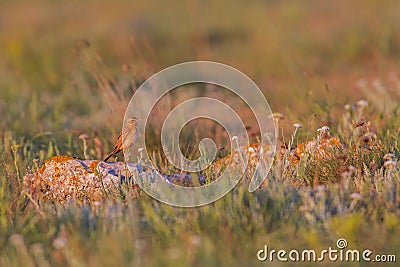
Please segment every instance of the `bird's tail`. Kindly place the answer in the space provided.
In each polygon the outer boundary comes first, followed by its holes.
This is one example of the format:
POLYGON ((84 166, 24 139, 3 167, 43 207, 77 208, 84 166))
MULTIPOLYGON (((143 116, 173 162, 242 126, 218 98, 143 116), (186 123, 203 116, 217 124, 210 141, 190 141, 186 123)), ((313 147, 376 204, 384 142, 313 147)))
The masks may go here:
POLYGON ((103 161, 106 162, 113 156, 113 153, 110 153, 110 155, 109 153, 103 161))
POLYGON ((113 151, 109 153, 103 161, 105 162, 111 158, 112 156, 117 154, 121 152, 122 150, 123 149, 118 149, 116 146, 113 151))

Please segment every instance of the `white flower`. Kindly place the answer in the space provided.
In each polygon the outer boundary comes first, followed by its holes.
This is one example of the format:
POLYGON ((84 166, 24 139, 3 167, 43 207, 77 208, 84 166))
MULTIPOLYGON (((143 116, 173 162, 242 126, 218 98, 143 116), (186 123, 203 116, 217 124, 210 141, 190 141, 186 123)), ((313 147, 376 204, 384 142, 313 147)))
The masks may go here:
POLYGON ((254 153, 255 151, 253 147, 248 147, 247 151, 250 153, 254 153))
POLYGON ((349 168, 348 169, 350 173, 355 173, 357 169, 355 169, 357 168, 351 165, 347 167, 349 168))
POLYGON ((385 162, 384 165, 385 167, 391 169, 396 167, 397 163, 397 162, 393 160, 389 160, 385 162))
POLYGON ((302 126, 300 123, 296 123, 292 125, 294 126, 294 127, 298 129, 303 127, 302 126))
POLYGON ((386 161, 390 160, 394 160, 395 159, 395 155, 392 153, 387 153, 389 154, 384 155, 383 159, 386 161))
POLYGON ((367 107, 369 105, 367 101, 362 99, 362 100, 357 101, 356 104, 358 107, 367 107))
POLYGON ((358 193, 352 193, 350 196, 351 199, 361 200, 362 198, 362 196, 358 193))
POLYGON ((317 129, 317 132, 326 132, 330 131, 330 127, 328 126, 322 126, 321 128, 317 129))
POLYGON ((281 113, 271 113, 273 114, 269 115, 269 117, 275 120, 282 120, 284 119, 284 115, 281 113))
POLYGON ((322 185, 318 185, 316 188, 316 191, 319 192, 325 192, 326 190, 326 186, 322 185))
POLYGON ((84 133, 80 135, 79 138, 79 139, 84 140, 90 139, 88 138, 90 137, 86 134, 84 133))

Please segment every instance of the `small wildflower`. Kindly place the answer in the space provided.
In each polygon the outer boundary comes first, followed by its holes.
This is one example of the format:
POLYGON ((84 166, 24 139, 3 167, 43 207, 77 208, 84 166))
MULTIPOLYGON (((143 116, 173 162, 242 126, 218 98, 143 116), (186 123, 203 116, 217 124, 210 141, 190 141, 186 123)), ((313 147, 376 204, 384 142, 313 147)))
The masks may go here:
POLYGON ((100 201, 95 201, 94 200, 93 205, 98 207, 102 205, 103 203, 100 201))
POLYGON ((275 128, 275 144, 278 144, 279 140, 279 121, 284 119, 284 115, 280 113, 271 113, 273 114, 269 115, 269 118, 272 118, 274 120, 275 128))
POLYGON ((247 151, 250 153, 254 153, 255 151, 256 150, 252 147, 248 147, 247 151))
POLYGON ((294 127, 298 129, 302 128, 302 125, 300 123, 297 123, 293 124, 293 128, 294 127))
POLYGON ((397 164, 397 162, 393 160, 389 160, 384 163, 384 167, 391 169, 395 168, 397 164))
POLYGON ((358 107, 364 107, 362 108, 367 107, 368 107, 369 103, 368 105, 368 101, 362 99, 362 100, 357 101, 356 104, 358 107))
POLYGON ((362 196, 358 193, 352 193, 350 196, 351 199, 358 200, 362 200, 362 196))
POLYGON ((355 173, 357 169, 355 169, 357 168, 351 165, 349 166, 348 167, 349 173, 355 173))
POLYGON ((85 133, 84 133, 79 136, 79 139, 83 141, 84 159, 89 159, 87 151, 88 149, 88 145, 87 140, 88 142, 89 136, 85 133))
POLYGON ((323 132, 321 133, 329 132, 330 131, 330 127, 328 126, 322 126, 321 128, 317 129, 317 132, 323 132))
POLYGON ((384 155, 383 159, 386 161, 393 160, 395 159, 395 155, 393 153, 389 153, 385 155, 384 155))
POLYGON ((79 138, 81 140, 88 140, 89 138, 89 136, 85 133, 84 133, 80 135, 79 138))
POLYGON ((325 192, 326 190, 326 186, 324 185, 320 185, 316 187, 316 191, 319 192, 325 192))
POLYGON ((281 113, 271 113, 273 114, 269 115, 269 117, 275 120, 282 120, 284 119, 284 115, 281 113))

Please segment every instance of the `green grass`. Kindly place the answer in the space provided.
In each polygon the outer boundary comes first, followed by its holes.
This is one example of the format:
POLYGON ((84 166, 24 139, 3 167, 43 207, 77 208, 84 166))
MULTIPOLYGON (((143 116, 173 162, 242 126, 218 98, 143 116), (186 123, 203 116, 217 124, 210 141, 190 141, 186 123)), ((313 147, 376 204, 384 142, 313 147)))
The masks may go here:
MULTIPOLYGON (((86 205, 71 201, 65 206, 56 203, 30 201, 23 192, 22 176, 28 171, 36 171, 38 167, 33 159, 40 159, 39 163, 55 154, 72 154, 82 157, 83 153, 76 134, 65 141, 56 138, 51 134, 37 135, 31 138, 22 137, 7 131, 0 143, 1 158, 0 179, 0 236, 4 237, 0 244, 0 262, 2 266, 32 266, 36 265, 75 266, 192 266, 259 265, 255 253, 265 245, 275 249, 314 249, 318 251, 334 246, 337 239, 344 238, 348 241, 350 248, 369 249, 377 253, 397 255, 400 248, 399 238, 400 214, 398 189, 400 185, 398 168, 391 170, 384 166, 383 156, 389 152, 399 156, 398 132, 391 127, 378 127, 376 145, 371 149, 365 149, 357 142, 365 128, 347 131, 344 127, 338 132, 332 130, 334 135, 340 135, 345 147, 341 149, 334 149, 331 155, 321 160, 311 154, 297 165, 289 165, 288 170, 282 177, 278 162, 274 166, 266 187, 253 193, 247 192, 247 182, 241 183, 225 197, 212 204, 197 208, 175 208, 152 199, 143 193, 138 199, 121 199, 121 194, 109 195, 109 199, 102 205, 86 205), (336 155, 349 154, 345 166, 352 166, 356 169, 353 173, 343 170, 340 174, 336 155), (353 196, 356 191, 362 199, 353 196), (347 186, 343 179, 350 179, 347 186)), ((384 125, 396 125, 396 117, 386 119, 384 125)))
POLYGON ((377 253, 399 253, 399 201, 394 188, 400 185, 398 181, 381 186, 379 195, 363 193, 363 199, 352 207, 350 196, 351 191, 341 189, 334 185, 328 186, 327 190, 306 188, 297 190, 284 181, 271 179, 268 188, 252 194, 247 192, 247 187, 241 184, 225 197, 213 204, 198 208, 174 208, 151 199, 144 194, 138 199, 121 202, 111 200, 101 206, 81 206, 73 202, 63 206, 55 204, 42 204, 39 212, 32 203, 25 208, 26 202, 19 194, 19 185, 14 166, 10 163, 7 167, 13 175, 6 176, 2 172, 1 187, 1 234, 2 238, 0 259, 3 266, 24 266, 35 261, 39 266, 43 260, 53 265, 127 266, 131 265, 160 266, 166 265, 185 266, 201 265, 208 266, 257 264, 256 252, 266 244, 277 249, 301 249, 310 248, 321 250, 334 245, 337 239, 342 237, 346 238, 352 248, 370 249, 377 253))
MULTIPOLYGON (((0 266, 256 266, 260 265, 291 266, 295 264, 274 262, 259 263, 255 255, 265 245, 275 249, 324 249, 334 246, 338 238, 346 238, 350 248, 371 249, 376 253, 400 255, 400 223, 399 168, 392 170, 384 166, 383 156, 388 153, 400 156, 398 107, 400 43, 399 32, 400 10, 398 1, 311 1, 301 3, 265 2, 189 1, 153 1, 133 4, 129 1, 86 1, 80 4, 63 1, 42 1, 0 2, 0 154, 0 266), (248 194, 246 182, 239 184, 231 193, 214 203, 200 208, 174 208, 156 201, 143 193, 139 199, 123 199, 110 196, 104 205, 83 205, 71 201, 65 206, 55 203, 31 201, 23 192, 23 176, 28 172, 34 172, 47 159, 55 155, 68 155, 83 158, 83 146, 78 136, 83 133, 98 137, 107 153, 120 129, 125 106, 140 83, 158 70, 176 63, 194 59, 213 60, 232 65, 252 77, 265 93, 273 109, 287 115, 282 123, 284 139, 289 142, 294 123, 301 122, 303 126, 294 139, 294 146, 317 137, 316 128, 330 124, 332 135, 337 136, 346 147, 335 150, 325 160, 315 160, 311 154, 298 165, 289 167, 282 179, 278 163, 268 178, 268 187, 248 194), (362 114, 372 123, 369 129, 378 136, 371 149, 363 149, 359 139, 368 130, 349 127, 350 122, 359 118, 357 109, 346 111, 343 106, 364 98, 371 104, 362 114), (366 86, 360 88, 354 85, 360 77, 365 78, 366 86), (353 174, 340 169, 341 165, 356 167, 353 174), (348 156, 344 163, 337 160, 344 154, 348 156), (343 179, 350 179, 349 187, 344 186, 343 179), (384 89, 376 84, 376 79, 384 85, 384 89)), ((172 170, 159 154, 159 126, 170 107, 191 96, 175 91, 165 102, 161 102, 155 114, 154 127, 148 132, 149 149, 155 153, 159 165, 166 170, 172 170)), ((218 145, 224 145, 225 136, 216 125, 205 124, 201 131, 192 131, 199 125, 194 123, 183 130, 182 141, 190 156, 196 157, 196 142, 211 133, 219 138, 218 145)), ((246 124, 256 133, 255 124, 247 109, 239 105, 246 124)), ((89 144, 89 158, 96 159, 98 154, 92 139, 89 144)), ((231 95, 220 95, 227 101, 231 101, 231 95)), ((213 96, 212 91, 202 90, 206 95, 213 96)), ((329 261, 318 265, 331 266, 329 261)), ((355 263, 350 266, 365 266, 355 263)))

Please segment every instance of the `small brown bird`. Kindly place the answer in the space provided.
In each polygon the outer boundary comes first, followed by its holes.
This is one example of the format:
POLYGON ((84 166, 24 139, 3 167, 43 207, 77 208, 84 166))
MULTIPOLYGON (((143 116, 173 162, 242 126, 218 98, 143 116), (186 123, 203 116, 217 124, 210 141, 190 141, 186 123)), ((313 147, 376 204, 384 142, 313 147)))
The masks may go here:
POLYGON ((141 119, 139 119, 135 117, 131 117, 133 118, 129 118, 126 126, 121 132, 116 143, 112 152, 108 154, 104 160, 104 162, 105 162, 113 156, 117 154, 123 150, 123 149, 127 149, 133 145, 137 140, 138 137, 137 132, 137 122, 141 119))

